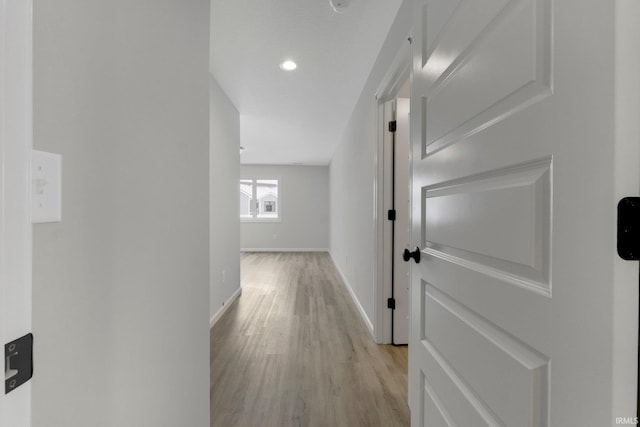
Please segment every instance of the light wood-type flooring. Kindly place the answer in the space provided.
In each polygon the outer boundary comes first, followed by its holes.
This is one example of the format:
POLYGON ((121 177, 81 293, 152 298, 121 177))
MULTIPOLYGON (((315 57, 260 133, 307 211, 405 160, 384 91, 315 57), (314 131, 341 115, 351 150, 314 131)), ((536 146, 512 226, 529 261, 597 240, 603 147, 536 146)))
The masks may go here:
POLYGON ((368 426, 408 426, 410 417, 407 402, 407 348, 375 344, 327 253, 245 253, 242 257, 242 295, 211 330, 211 426, 231 427, 308 426, 330 427, 335 426, 355 427, 368 426))

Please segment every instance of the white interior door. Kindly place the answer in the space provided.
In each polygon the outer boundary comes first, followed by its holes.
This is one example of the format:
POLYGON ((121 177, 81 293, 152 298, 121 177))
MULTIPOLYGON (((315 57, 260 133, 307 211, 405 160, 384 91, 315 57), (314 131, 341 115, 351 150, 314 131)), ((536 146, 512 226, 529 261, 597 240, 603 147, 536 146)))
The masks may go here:
POLYGON ((409 343, 409 265, 403 261, 402 256, 403 250, 410 247, 410 227, 409 220, 410 204, 409 179, 410 165, 409 161, 410 143, 410 123, 409 118, 410 100, 405 98, 397 98, 396 103, 395 119, 397 124, 395 135, 394 176, 394 191, 396 216, 394 234, 394 293, 395 305, 393 325, 394 329, 393 340, 396 345, 409 343))
MULTIPOLYGON (((6 361, 4 356, 5 344, 23 336, 31 331, 31 226, 29 212, 29 157, 32 144, 31 125, 32 96, 31 49, 32 31, 31 0, 0 0, 0 186, 2 190, 0 200, 0 335, 3 364, 6 372, 6 361)), ((30 427, 31 395, 30 381, 5 395, 5 379, 0 394, 0 427, 30 427)), ((5 373, 5 378, 13 373, 5 373)))
POLYGON ((412 264, 410 367, 410 402, 413 426, 612 426, 619 417, 635 417, 638 289, 638 264, 620 260, 616 253, 616 202, 622 195, 638 196, 638 128, 622 114, 640 115, 636 100, 634 110, 618 108, 625 97, 639 99, 638 46, 624 48, 628 34, 619 23, 639 11, 634 2, 587 0, 414 0, 412 95, 412 244, 421 248, 421 262, 412 264), (635 73, 636 83, 619 75, 621 71, 635 73), (621 128, 633 137, 622 138, 621 128))

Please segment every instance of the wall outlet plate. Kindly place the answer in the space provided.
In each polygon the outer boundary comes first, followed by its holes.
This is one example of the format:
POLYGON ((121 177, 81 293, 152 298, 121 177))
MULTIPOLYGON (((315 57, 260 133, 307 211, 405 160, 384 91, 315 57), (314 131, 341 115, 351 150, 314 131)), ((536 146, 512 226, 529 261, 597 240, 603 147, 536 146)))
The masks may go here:
POLYGON ((31 161, 31 222, 36 223, 57 222, 61 222, 61 173, 62 155, 35 150, 32 150, 31 161))

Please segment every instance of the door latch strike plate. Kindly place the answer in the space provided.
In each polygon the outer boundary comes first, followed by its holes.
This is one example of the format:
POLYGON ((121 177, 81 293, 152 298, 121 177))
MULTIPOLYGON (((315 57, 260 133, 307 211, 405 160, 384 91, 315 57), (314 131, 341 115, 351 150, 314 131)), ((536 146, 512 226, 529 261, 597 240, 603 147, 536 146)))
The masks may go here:
POLYGON ((9 343, 5 344, 5 395, 14 390, 32 378, 33 372, 33 335, 30 333, 22 337, 9 343))
POLYGON ((640 197, 624 197, 618 204, 617 237, 617 251, 620 257, 626 260, 640 260, 640 197))

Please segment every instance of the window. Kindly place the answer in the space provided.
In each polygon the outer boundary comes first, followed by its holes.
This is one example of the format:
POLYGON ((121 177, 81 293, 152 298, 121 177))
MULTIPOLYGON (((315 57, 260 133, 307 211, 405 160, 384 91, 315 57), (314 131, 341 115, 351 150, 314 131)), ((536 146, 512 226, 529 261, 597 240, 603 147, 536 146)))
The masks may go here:
POLYGON ((279 183, 278 179, 240 179, 240 218, 246 221, 260 221, 279 220, 280 216, 278 211, 280 210, 278 193, 279 183))

